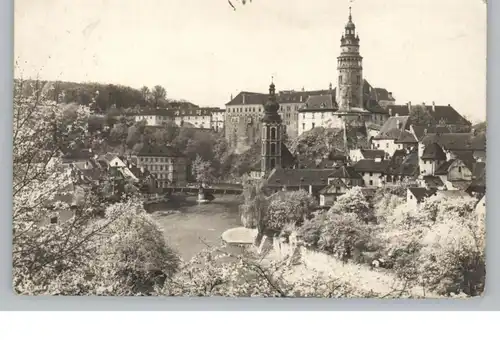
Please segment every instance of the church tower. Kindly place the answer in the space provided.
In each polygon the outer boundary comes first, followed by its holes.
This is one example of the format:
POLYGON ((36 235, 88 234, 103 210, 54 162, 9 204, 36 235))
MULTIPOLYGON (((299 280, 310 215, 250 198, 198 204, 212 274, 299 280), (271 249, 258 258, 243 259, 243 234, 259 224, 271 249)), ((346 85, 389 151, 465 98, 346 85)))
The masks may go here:
POLYGON ((362 63, 362 58, 359 53, 359 37, 356 32, 351 13, 351 7, 349 7, 349 18, 345 28, 345 32, 341 38, 341 53, 337 60, 338 79, 336 100, 339 107, 339 111, 348 112, 353 108, 363 109, 363 86, 362 63))
POLYGON ((282 121, 278 111, 280 106, 277 102, 274 83, 271 83, 269 90, 269 96, 267 101, 264 106, 264 115, 261 121, 262 132, 261 133, 261 173, 266 174, 276 167, 281 167, 281 159, 282 137, 283 130, 282 121))

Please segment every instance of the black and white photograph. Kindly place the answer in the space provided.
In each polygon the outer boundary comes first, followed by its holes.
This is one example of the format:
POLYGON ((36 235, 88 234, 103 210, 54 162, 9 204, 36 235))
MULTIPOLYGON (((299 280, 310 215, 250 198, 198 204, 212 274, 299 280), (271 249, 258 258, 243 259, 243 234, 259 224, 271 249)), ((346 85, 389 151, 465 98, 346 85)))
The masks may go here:
POLYGON ((12 218, 12 288, 17 295, 42 296, 104 296, 431 299, 465 299, 482 296, 486 286, 486 161, 487 3, 482 0, 14 0, 14 50, 12 218))

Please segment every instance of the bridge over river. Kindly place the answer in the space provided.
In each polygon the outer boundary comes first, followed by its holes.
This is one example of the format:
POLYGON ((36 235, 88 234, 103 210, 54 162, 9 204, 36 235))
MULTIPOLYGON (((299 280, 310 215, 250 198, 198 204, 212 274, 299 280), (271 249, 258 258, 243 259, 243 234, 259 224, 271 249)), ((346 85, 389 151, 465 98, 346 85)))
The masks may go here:
MULTIPOLYGON (((241 184, 223 184, 214 184, 204 187, 203 190, 206 194, 219 195, 239 195, 243 192, 243 188, 241 184)), ((190 186, 172 186, 164 187, 161 189, 163 193, 168 194, 177 192, 181 192, 197 194, 199 191, 199 187, 194 185, 190 186)))

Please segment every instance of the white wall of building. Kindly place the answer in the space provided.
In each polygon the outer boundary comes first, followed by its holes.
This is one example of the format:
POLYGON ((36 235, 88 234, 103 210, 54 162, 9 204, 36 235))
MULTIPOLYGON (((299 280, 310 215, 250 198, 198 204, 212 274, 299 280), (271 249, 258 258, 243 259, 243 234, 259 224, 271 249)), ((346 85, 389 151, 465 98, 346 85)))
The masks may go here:
POLYGON ((371 172, 366 172, 362 173, 358 173, 362 176, 364 183, 365 187, 379 187, 383 186, 384 182, 383 178, 382 173, 375 172, 369 173, 371 172))
POLYGON ((411 208, 415 210, 418 208, 418 202, 415 196, 411 193, 410 189, 407 189, 407 205, 411 208))
POLYGON ((298 136, 316 127, 338 128, 342 128, 342 120, 332 111, 328 111, 324 112, 300 112, 298 116, 298 136))
POLYGON ((403 148, 402 144, 397 144, 392 140, 373 140, 372 143, 372 149, 376 149, 383 150, 392 157, 396 150, 401 149, 403 148))

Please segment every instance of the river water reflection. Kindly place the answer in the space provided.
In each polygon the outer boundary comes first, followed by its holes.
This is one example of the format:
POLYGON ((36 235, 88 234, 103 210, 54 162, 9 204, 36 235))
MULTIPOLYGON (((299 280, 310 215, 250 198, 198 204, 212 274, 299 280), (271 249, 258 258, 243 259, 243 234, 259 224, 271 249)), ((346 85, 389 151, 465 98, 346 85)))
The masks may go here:
POLYGON ((178 251, 183 259, 187 260, 191 258, 197 253, 207 248, 207 244, 211 246, 221 245, 221 235, 226 229, 237 227, 241 225, 239 214, 239 206, 242 202, 242 196, 227 195, 223 196, 216 196, 215 200, 207 204, 197 204, 195 196, 174 196, 169 202, 162 206, 155 207, 157 211, 151 213, 160 224, 164 230, 166 241, 178 251), (164 211, 177 211, 177 213, 166 215, 162 215, 164 211))

